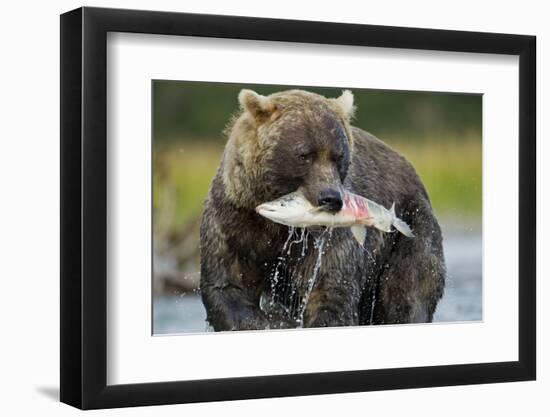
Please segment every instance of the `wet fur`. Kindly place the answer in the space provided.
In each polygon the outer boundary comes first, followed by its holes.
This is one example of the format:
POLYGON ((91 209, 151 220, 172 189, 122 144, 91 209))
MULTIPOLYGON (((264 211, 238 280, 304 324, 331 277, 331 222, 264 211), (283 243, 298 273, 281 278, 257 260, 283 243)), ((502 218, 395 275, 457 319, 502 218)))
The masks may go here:
MULTIPOLYGON (((201 232, 201 293, 207 312, 207 319, 216 331, 297 327, 299 316, 267 313, 260 308, 260 299, 271 291, 270 277, 274 272, 283 246, 289 235, 289 228, 270 222, 254 212, 256 205, 271 200, 302 186, 312 199, 320 188, 329 184, 333 186, 343 178, 343 187, 388 207, 395 201, 398 216, 411 226, 416 237, 410 240, 399 233, 385 233, 369 228, 364 249, 354 240, 349 229, 335 229, 326 243, 319 274, 304 313, 303 327, 319 327, 366 324, 430 322, 444 288, 445 272, 441 232, 425 190, 413 167, 399 154, 370 134, 348 124, 354 109, 349 96, 336 100, 301 91, 289 91, 270 96, 268 100, 256 100, 252 93, 241 93, 242 112, 233 120, 223 158, 205 203, 201 232), (295 154, 311 146, 318 150, 317 163, 305 168, 297 162, 295 154), (345 157, 336 162, 333 155, 342 153, 345 157)), ((274 297, 279 305, 288 308, 302 300, 317 259, 313 238, 323 230, 308 233, 308 249, 301 260, 302 245, 294 244, 281 269, 274 297)))

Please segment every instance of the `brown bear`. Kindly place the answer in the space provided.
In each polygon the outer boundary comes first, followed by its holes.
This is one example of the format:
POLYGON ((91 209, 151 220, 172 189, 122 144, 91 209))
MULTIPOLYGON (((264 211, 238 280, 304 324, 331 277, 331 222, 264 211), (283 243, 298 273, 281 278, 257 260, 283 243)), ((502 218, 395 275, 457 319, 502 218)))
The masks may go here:
POLYGON ((330 98, 300 90, 293 90, 262 96, 250 90, 242 90, 239 95, 241 111, 228 126, 228 138, 223 157, 205 203, 201 227, 201 296, 207 312, 207 322, 217 331, 304 327, 317 327, 430 322, 443 292, 446 272, 442 246, 442 233, 433 212, 427 192, 411 164, 397 152, 372 135, 350 124, 354 111, 353 94, 347 90, 338 98, 330 98), (385 233, 369 228, 363 247, 359 245, 347 228, 295 230, 269 221, 255 212, 255 206, 292 192, 300 188, 312 205, 334 213, 342 207, 342 190, 349 190, 388 207, 395 202, 398 216, 411 226, 416 237, 408 238, 398 233, 385 233))

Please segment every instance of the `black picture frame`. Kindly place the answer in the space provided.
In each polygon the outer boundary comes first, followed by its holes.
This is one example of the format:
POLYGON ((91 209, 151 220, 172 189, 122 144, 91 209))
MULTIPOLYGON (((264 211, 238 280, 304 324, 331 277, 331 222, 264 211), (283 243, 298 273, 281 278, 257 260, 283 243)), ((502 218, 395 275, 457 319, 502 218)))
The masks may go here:
POLYGON ((288 20, 146 11, 94 8, 85 7, 61 14, 61 311, 61 401, 79 408, 86 409, 290 396, 532 380, 536 378, 536 149, 535 141, 536 77, 536 38, 532 36, 288 20), (107 311, 107 179, 106 42, 108 32, 122 32, 345 45, 517 55, 519 62, 519 361, 506 362, 267 376, 107 386, 107 311))

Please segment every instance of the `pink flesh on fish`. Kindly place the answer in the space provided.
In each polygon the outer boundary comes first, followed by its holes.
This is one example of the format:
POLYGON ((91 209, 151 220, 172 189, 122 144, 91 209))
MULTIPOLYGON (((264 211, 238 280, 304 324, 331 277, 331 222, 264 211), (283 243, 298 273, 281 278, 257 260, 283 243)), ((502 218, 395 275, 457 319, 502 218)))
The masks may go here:
POLYGON ((347 192, 343 194, 343 206, 339 213, 352 216, 356 219, 356 221, 366 225, 372 224, 371 220, 373 219, 369 210, 368 204, 368 200, 362 197, 351 193, 347 192))

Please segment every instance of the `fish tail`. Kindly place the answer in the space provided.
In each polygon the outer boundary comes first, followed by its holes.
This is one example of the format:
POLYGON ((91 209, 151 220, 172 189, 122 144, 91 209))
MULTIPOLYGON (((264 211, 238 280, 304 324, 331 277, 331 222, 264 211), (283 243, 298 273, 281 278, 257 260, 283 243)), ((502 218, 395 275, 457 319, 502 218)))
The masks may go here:
POLYGON ((415 236, 414 235, 411 229, 407 223, 400 219, 396 217, 394 217, 392 224, 395 228, 396 229, 404 235, 411 238, 415 236))
POLYGON ((392 219, 392 224, 395 228, 396 229, 404 235, 411 238, 415 236, 414 235, 411 229, 407 223, 400 219, 396 216, 395 207, 395 201, 391 206, 390 210, 393 220, 392 219))

